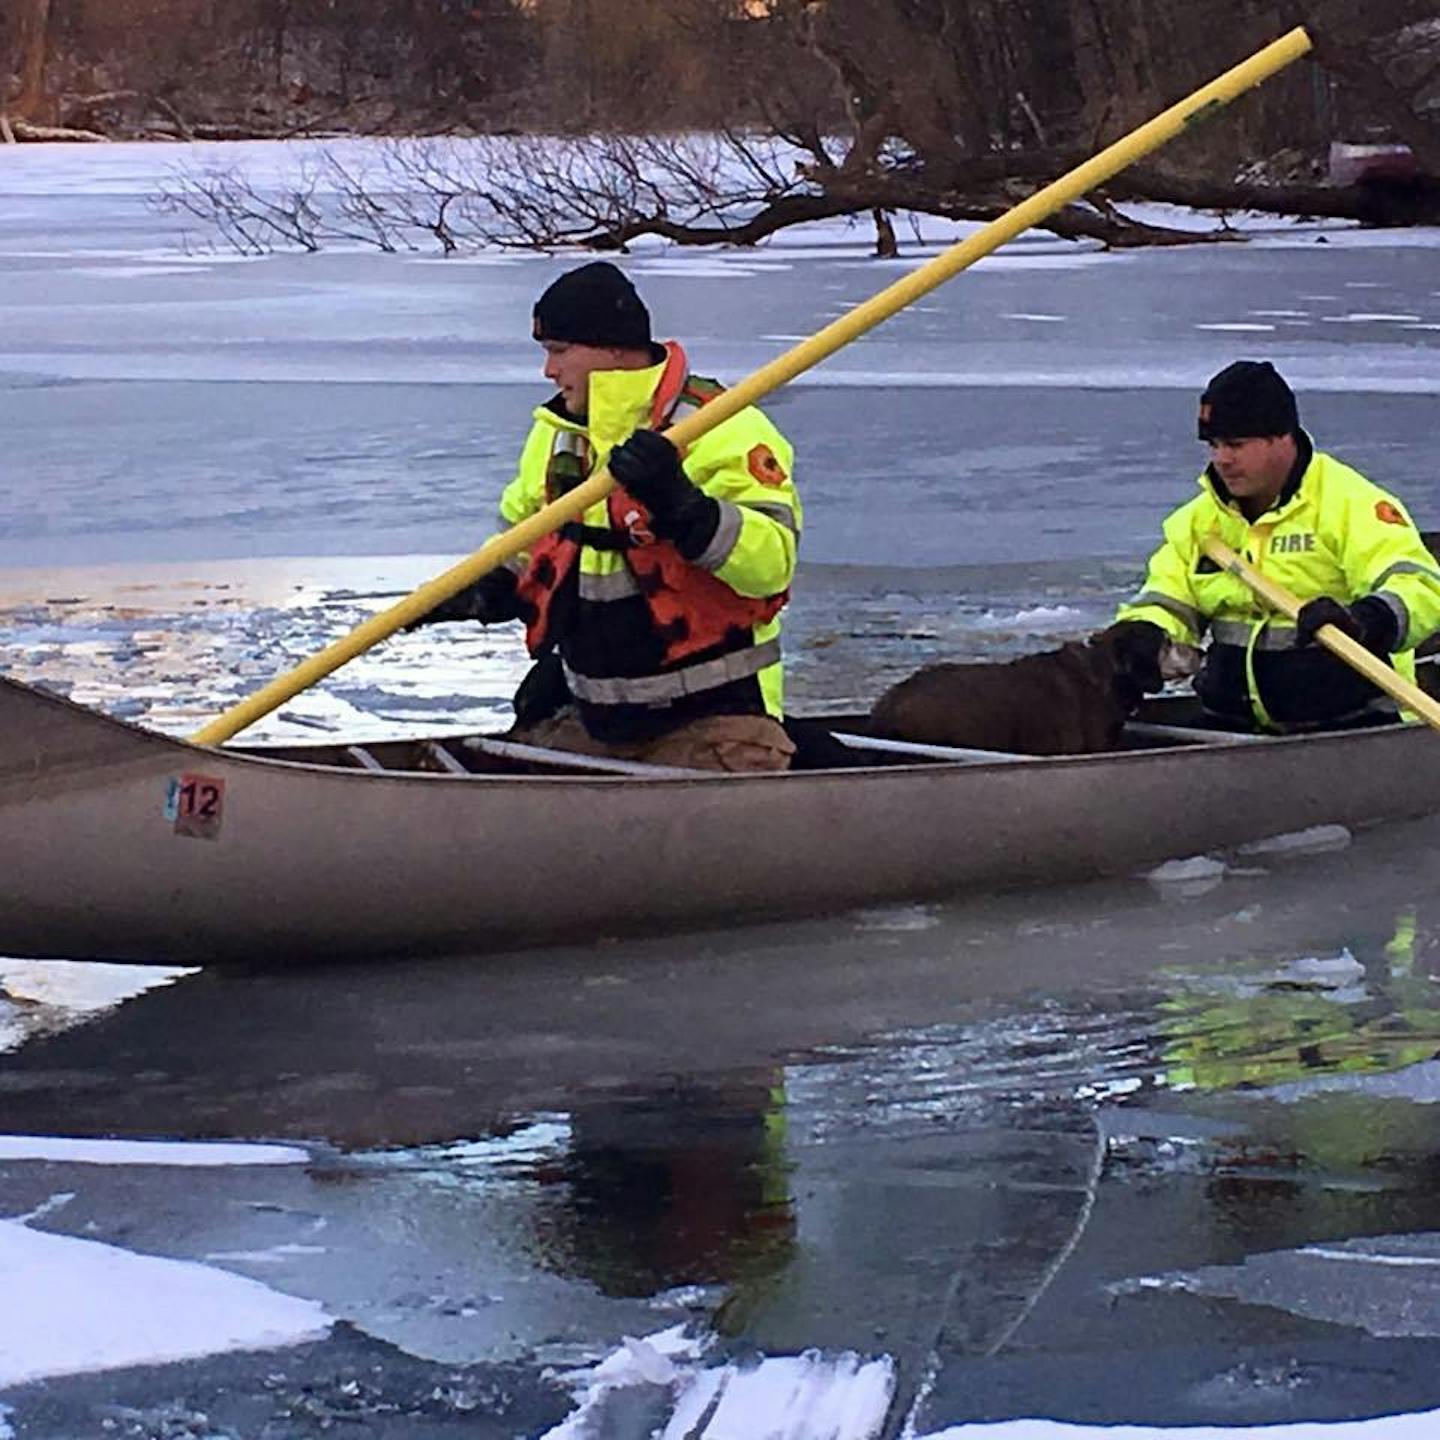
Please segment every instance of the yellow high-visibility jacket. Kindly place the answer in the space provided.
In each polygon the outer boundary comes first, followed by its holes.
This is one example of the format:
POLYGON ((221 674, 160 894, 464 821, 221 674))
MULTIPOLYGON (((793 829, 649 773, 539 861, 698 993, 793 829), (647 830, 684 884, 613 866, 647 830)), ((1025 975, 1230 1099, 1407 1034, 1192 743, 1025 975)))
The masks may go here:
POLYGON ((1201 552, 1200 543, 1211 532, 1303 601, 1327 595, 1347 605, 1367 596, 1379 597, 1396 617, 1398 640, 1390 663, 1407 678, 1414 678, 1414 647, 1440 627, 1440 569, 1399 500, 1335 458, 1315 449, 1302 433, 1296 471, 1273 507, 1251 522, 1241 513, 1211 468, 1199 476, 1200 493, 1165 519, 1162 544, 1152 557, 1141 592, 1117 610, 1118 619, 1151 621, 1179 641, 1197 645, 1208 635, 1210 646, 1195 688, 1208 709, 1231 718, 1252 720, 1264 729, 1331 722, 1357 714, 1380 695, 1373 686, 1320 646, 1297 647, 1294 623, 1268 609, 1241 579, 1223 570, 1201 552))
MULTIPOLYGON (((558 607, 564 614, 558 645, 567 683, 590 733, 607 740, 645 739, 702 714, 743 713, 783 715, 779 616, 763 621, 702 654, 671 663, 626 557, 628 536, 613 526, 608 505, 601 500, 582 516, 583 537, 573 595, 558 607)), ((720 524, 708 548, 692 562, 741 596, 762 600, 786 592, 794 575, 802 516, 793 478, 793 448, 762 411, 748 406, 691 443, 682 460, 689 481, 720 504, 720 524)), ((686 374, 683 351, 671 342, 662 361, 647 369, 594 372, 590 377, 587 419, 572 418, 557 398, 538 408, 514 478, 502 495, 501 518, 506 527, 518 523, 604 463, 613 447, 642 427, 666 427, 719 386, 686 374)), ((522 574, 530 559, 522 555, 511 566, 522 574)))

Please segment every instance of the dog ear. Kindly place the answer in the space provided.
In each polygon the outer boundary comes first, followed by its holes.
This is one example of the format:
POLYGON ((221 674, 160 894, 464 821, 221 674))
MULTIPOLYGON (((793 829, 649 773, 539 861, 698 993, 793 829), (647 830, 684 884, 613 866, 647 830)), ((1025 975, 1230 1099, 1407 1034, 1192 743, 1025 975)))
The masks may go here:
POLYGON ((1091 637, 1090 643, 1108 648, 1114 657, 1117 671, 1133 682, 1144 693, 1156 693, 1163 689, 1165 681, 1161 671, 1161 653, 1169 637, 1160 627, 1147 621, 1119 621, 1091 637))

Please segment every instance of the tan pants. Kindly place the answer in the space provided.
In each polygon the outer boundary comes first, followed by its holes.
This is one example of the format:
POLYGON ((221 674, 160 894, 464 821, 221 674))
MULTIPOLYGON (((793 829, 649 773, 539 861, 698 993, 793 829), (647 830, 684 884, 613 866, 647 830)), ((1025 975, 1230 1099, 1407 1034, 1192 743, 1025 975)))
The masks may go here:
POLYGON ((505 737, 520 742, 594 756, 623 759, 668 766, 735 772, 778 771, 788 769, 795 747, 782 726, 770 716, 724 715, 701 717, 655 739, 641 742, 611 743, 595 739, 587 732, 573 707, 567 707, 551 717, 529 727, 516 727, 505 737))

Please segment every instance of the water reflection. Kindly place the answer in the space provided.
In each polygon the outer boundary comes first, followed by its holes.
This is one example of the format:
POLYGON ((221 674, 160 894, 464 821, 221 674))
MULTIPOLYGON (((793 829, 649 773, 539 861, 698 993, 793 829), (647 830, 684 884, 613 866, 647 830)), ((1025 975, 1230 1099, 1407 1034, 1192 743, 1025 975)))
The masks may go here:
POLYGON ((1176 992, 1162 1001, 1164 1085, 1213 1091, 1271 1086, 1318 1075, 1359 1075, 1393 1070, 1431 1058, 1440 1050, 1440 961, 1431 932, 1422 931, 1416 909, 1406 907, 1395 915, 1393 932, 1385 942, 1327 955, 1302 956, 1265 969, 1222 967, 1201 975, 1175 975, 1176 992))
POLYGON ((589 1101, 571 1115, 569 1142, 563 1154, 535 1177, 561 1189, 567 1200, 537 1242, 537 1257, 543 1264, 594 1283, 604 1294, 619 1297, 645 1296, 684 1286, 749 1286, 783 1269, 793 1254, 795 1220, 786 1147, 787 1101, 782 1071, 737 1072, 710 1084, 681 1079, 661 1090, 589 1101))
MULTIPOLYGON (((1325 1345, 1358 1326, 1369 1345, 1419 1332, 1400 1310, 1440 1301, 1440 1266, 1394 1265, 1440 1236, 1440 1162, 1429 1104, 1440 1097, 1437 913, 1407 868, 1429 831, 1401 826, 1358 839, 1350 851, 1225 879, 1204 896, 1178 900, 1133 883, 1013 897, 747 931, 447 963, 240 976, 190 974, 59 1032, 37 1024, 0 1063, 0 1132, 307 1140, 316 1157, 307 1176, 249 1178, 242 1210, 221 1177, 186 1183, 0 1164, 0 1206, 19 1214, 61 1184, 77 1196, 48 1223, 170 1254, 207 1256, 325 1305, 368 1333, 434 1360, 503 1355, 567 1365, 676 1321, 717 1337, 712 1357, 821 1351, 889 1357, 899 1406, 925 1427, 1025 1413, 1175 1423, 1233 1417, 1234 1385, 1216 1380, 1271 1346, 1306 1358, 1305 1413, 1322 1419, 1360 1412, 1325 1345), (1144 1353, 1146 1385, 1079 1379, 1066 1365, 1144 1353), (1346 1260, 1311 1256, 1365 1239, 1380 1248, 1346 1260)), ((1430 1356, 1384 1352, 1397 1406, 1440 1399, 1430 1356)), ((1297 1419, 1295 1394, 1281 1385, 1244 1388, 1249 1418, 1297 1419)))

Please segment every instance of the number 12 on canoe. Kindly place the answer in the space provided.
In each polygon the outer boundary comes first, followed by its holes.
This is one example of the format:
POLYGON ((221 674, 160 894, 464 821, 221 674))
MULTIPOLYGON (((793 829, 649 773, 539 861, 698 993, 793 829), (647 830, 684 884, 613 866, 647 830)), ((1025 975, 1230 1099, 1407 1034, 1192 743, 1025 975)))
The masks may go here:
POLYGON ((225 783, 223 779, 195 773, 184 773, 169 779, 162 813, 176 835, 212 840, 218 838, 223 819, 225 783))

